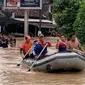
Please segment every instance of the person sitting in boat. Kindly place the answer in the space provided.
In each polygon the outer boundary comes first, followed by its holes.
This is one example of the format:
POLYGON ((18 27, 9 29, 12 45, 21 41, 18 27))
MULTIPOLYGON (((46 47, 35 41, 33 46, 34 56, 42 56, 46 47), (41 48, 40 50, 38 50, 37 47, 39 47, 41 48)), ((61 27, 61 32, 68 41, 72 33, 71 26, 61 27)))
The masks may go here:
POLYGON ((58 49, 58 52, 63 52, 67 51, 67 41, 65 36, 63 35, 60 36, 60 41, 59 38, 56 45, 56 49, 58 49))
POLYGON ((83 48, 82 48, 80 43, 77 38, 75 34, 71 34, 69 37, 68 45, 68 49, 70 49, 72 51, 78 52, 79 53, 80 52, 85 55, 85 52, 83 48))
POLYGON ((33 43, 31 40, 31 38, 28 34, 28 36, 25 36, 25 40, 26 40, 22 45, 20 49, 20 53, 23 59, 25 59, 30 58, 30 54, 32 49, 33 43), (24 53, 24 55, 27 54, 24 58, 23 55, 24 53))
POLYGON ((36 59, 37 57, 43 49, 47 43, 47 45, 46 48, 45 48, 40 57, 41 58, 42 57, 43 58, 47 52, 47 46, 49 46, 50 48, 51 44, 46 42, 44 39, 44 35, 42 34, 39 35, 39 40, 36 41, 34 46, 33 53, 34 57, 35 56, 36 59))

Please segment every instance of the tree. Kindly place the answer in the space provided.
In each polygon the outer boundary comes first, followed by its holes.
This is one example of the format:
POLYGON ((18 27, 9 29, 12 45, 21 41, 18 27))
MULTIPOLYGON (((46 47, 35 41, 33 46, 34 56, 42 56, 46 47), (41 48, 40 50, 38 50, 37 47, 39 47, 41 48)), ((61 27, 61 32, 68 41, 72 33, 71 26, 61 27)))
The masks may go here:
POLYGON ((77 35, 81 42, 82 43, 84 43, 85 45, 85 0, 83 0, 83 2, 80 7, 78 11, 78 14, 75 21, 74 26, 74 30, 76 31, 76 35, 77 35))
POLYGON ((59 31, 60 32, 61 32, 68 35, 69 34, 76 31, 73 29, 73 25, 77 15, 77 12, 79 8, 80 4, 80 0, 54 0, 53 7, 53 15, 55 19, 57 27, 57 28, 59 31))

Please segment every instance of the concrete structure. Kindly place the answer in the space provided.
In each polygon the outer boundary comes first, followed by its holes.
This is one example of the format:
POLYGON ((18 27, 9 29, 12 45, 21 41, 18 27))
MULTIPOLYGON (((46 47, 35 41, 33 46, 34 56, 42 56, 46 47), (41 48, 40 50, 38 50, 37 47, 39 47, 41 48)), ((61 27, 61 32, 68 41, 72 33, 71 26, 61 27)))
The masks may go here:
MULTIPOLYGON (((51 30, 56 27, 53 25, 52 16, 52 6, 53 0, 41 0, 43 1, 42 4, 43 2, 42 9, 43 10, 30 10, 29 13, 29 21, 28 19, 29 23, 29 33, 33 35, 34 36, 36 36, 38 32, 38 30, 40 30, 44 33, 42 34, 48 35, 51 31, 51 30)), ((17 24, 16 25, 14 29, 16 28, 18 30, 14 31, 13 32, 25 33, 23 32, 24 30, 23 31, 24 27, 24 23, 23 25, 24 21, 24 10, 20 9, 14 10, 10 9, 12 10, 4 10, 10 13, 13 13, 13 19, 15 14, 15 20, 21 21, 23 23, 17 24)), ((8 32, 12 32, 11 28, 12 27, 13 29, 12 25, 8 25, 6 28, 6 29, 8 32)))

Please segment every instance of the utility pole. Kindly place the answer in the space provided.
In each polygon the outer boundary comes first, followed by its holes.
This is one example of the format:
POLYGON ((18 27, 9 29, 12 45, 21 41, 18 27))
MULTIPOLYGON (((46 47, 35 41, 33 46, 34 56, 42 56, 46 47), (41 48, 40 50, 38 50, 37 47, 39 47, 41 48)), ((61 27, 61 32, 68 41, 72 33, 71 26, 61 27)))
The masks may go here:
POLYGON ((41 30, 42 18, 42 9, 40 9, 39 12, 39 25, 38 36, 43 33, 41 31, 41 30))
POLYGON ((39 12, 39 19, 40 17, 39 26, 39 31, 41 31, 41 27, 42 21, 42 9, 40 9, 39 12))
POLYGON ((25 9, 24 18, 24 36, 28 35, 29 33, 29 20, 28 22, 29 18, 29 10, 25 9))

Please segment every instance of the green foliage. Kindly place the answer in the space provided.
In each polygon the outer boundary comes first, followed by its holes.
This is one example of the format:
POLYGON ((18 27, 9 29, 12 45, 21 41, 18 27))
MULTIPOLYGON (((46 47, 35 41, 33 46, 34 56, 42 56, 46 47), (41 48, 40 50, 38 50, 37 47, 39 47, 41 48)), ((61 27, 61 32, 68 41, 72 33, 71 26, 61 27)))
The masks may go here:
POLYGON ((61 32, 68 35, 68 34, 76 31, 73 29, 73 25, 76 18, 77 12, 79 8, 80 4, 80 0, 54 0, 53 7, 53 15, 55 19, 57 25, 57 29, 61 32))
POLYGON ((78 14, 74 24, 74 30, 76 31, 76 35, 77 35, 81 42, 85 44, 85 0, 84 0, 80 7, 78 11, 78 14))

